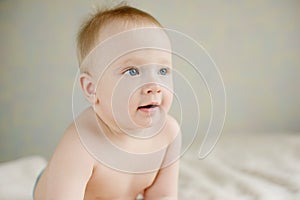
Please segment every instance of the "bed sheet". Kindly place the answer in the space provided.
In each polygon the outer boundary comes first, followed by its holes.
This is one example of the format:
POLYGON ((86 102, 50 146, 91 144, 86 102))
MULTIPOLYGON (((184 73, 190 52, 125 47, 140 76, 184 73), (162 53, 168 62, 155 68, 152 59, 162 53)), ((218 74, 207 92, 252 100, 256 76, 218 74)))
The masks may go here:
POLYGON ((185 154, 181 159, 179 190, 180 199, 229 200, 300 200, 300 134, 292 133, 242 133, 228 134, 224 133, 211 154, 202 160, 197 159, 197 153, 198 149, 194 148, 185 154))

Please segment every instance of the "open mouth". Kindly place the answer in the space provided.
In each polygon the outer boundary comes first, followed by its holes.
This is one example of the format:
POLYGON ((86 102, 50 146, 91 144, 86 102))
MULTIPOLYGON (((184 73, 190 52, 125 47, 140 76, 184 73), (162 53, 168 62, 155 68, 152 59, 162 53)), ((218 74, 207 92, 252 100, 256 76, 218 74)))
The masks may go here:
POLYGON ((139 105, 138 109, 143 108, 149 108, 147 109, 151 108, 155 108, 159 106, 158 105, 148 104, 150 105, 140 106, 139 105))
POLYGON ((146 112, 152 111, 159 107, 159 105, 157 104, 149 104, 147 105, 139 106, 138 109, 139 110, 146 112))

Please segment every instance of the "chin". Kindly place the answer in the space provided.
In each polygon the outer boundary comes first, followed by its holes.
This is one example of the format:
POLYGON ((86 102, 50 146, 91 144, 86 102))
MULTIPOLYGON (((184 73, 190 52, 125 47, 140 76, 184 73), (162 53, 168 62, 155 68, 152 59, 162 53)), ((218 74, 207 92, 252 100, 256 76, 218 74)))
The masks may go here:
POLYGON ((138 123, 137 122, 137 126, 140 128, 149 128, 153 126, 155 124, 151 121, 153 120, 148 120, 150 121, 146 120, 138 123))
POLYGON ((165 119, 161 118, 157 119, 157 118, 152 119, 154 118, 149 117, 149 118, 139 122, 139 123, 136 124, 141 128, 154 128, 156 131, 156 129, 160 129, 163 125, 165 121, 165 119))

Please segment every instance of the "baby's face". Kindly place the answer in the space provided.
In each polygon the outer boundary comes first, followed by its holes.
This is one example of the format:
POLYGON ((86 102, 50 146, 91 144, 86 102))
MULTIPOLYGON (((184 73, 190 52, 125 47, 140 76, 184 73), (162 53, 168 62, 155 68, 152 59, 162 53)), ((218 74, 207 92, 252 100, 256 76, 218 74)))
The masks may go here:
POLYGON ((157 27, 153 27, 153 24, 144 24, 140 25, 132 24, 115 24, 111 24, 103 31, 99 33, 99 38, 105 38, 90 54, 85 64, 93 66, 92 75, 95 80, 96 92, 96 96, 100 102, 93 107, 98 115, 107 125, 117 129, 126 130, 133 130, 152 127, 159 124, 158 129, 164 124, 165 117, 171 106, 173 94, 172 90, 173 86, 172 81, 172 57, 170 41, 164 31, 157 27))
POLYGON ((172 103, 172 99, 173 95, 172 90, 172 61, 170 52, 154 49, 144 49, 131 52, 117 59, 106 69, 101 77, 99 77, 99 81, 97 85, 96 94, 100 101, 98 109, 100 117, 104 116, 109 118, 107 120, 113 122, 122 129, 130 130, 137 128, 146 128, 156 124, 160 124, 164 122, 166 113, 168 112, 172 103))

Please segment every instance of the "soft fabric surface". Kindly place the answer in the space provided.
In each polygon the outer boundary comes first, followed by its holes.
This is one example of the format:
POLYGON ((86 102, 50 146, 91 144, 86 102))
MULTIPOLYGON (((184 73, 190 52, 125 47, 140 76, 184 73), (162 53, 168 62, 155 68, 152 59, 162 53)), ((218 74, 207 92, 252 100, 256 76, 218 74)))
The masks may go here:
MULTIPOLYGON (((179 186, 179 199, 182 200, 300 200, 300 134, 275 134, 223 134, 213 151, 208 157, 202 160, 197 159, 197 153, 199 145, 195 145, 181 158, 181 162, 179 186)), ((35 180, 39 173, 46 166, 46 160, 37 156, 23 158, 8 162, 0 163, 0 200, 31 200, 32 190, 35 180)))
POLYGON ((217 145, 209 156, 203 160, 197 160, 197 153, 198 149, 190 151, 182 157, 180 181, 180 199, 227 200, 300 200, 300 134, 277 134, 223 134, 217 145))
POLYGON ((0 163, 0 200, 32 200, 33 187, 35 183, 36 178, 40 172, 46 165, 46 160, 41 157, 37 156, 30 157, 26 157, 15 160, 10 162, 0 163))

